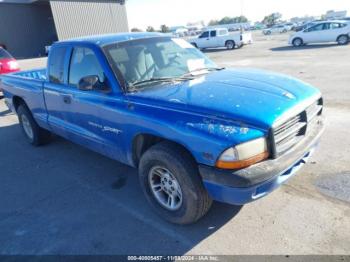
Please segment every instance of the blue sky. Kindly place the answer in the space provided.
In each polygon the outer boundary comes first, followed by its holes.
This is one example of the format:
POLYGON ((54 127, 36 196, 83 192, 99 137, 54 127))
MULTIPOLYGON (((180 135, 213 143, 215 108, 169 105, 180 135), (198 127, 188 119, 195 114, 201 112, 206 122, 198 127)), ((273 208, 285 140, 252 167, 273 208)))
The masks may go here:
POLYGON ((261 21, 266 14, 275 12, 279 12, 283 14, 283 18, 286 19, 297 16, 312 15, 318 16, 324 13, 328 10, 348 10, 348 16, 350 16, 350 0, 217 0, 213 1, 203 0, 127 0, 126 5, 129 23, 129 28, 136 27, 144 29, 149 25, 159 28, 160 24, 165 24, 169 26, 182 25, 188 22, 195 22, 201 20, 207 22, 212 19, 219 19, 225 16, 236 16, 240 15, 242 10, 244 15, 248 17, 251 21, 261 21))

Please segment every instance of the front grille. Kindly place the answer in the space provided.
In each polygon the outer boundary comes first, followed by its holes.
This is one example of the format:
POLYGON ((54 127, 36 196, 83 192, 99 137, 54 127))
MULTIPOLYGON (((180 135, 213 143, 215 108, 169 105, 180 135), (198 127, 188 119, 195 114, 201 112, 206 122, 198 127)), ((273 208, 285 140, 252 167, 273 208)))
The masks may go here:
POLYGON ((272 130, 273 142, 272 149, 274 157, 278 157, 289 150, 301 141, 307 134, 307 130, 313 126, 313 121, 318 114, 319 116, 322 112, 323 104, 322 97, 314 103, 303 111, 297 115, 292 117, 272 130))

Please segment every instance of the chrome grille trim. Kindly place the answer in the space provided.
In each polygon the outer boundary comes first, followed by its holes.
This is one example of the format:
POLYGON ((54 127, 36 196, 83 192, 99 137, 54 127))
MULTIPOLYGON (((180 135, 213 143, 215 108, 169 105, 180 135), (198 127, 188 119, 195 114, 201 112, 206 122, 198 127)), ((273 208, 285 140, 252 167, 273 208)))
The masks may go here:
POLYGON ((281 155, 289 150, 301 141, 308 134, 307 130, 313 126, 311 122, 314 122, 316 116, 322 114, 323 104, 322 98, 320 98, 311 105, 307 107, 304 111, 288 119, 288 120, 274 128, 272 128, 271 137, 271 149, 273 157, 275 158, 281 155))

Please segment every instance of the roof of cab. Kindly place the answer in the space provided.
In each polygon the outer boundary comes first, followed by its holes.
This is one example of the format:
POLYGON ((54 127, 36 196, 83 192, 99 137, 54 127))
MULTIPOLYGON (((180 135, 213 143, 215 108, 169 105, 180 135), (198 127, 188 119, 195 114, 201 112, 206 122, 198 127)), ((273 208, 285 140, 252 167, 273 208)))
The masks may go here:
POLYGON ((60 41, 55 44, 66 43, 74 43, 79 42, 92 43, 100 46, 109 45, 107 44, 122 42, 131 40, 136 39, 141 39, 154 37, 158 37, 167 36, 167 34, 158 33, 154 32, 135 32, 130 33, 120 33, 114 34, 98 35, 82 37, 66 40, 60 41))

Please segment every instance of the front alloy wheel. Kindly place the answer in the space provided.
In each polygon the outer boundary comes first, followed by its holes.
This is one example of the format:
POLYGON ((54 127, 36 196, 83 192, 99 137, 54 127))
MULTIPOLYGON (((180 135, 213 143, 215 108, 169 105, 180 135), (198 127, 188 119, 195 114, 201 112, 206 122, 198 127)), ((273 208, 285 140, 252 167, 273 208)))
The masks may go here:
POLYGON ((206 214, 210 207, 212 202, 204 186, 199 173, 197 165, 191 154, 179 145, 168 141, 164 141, 151 146, 142 156, 139 163, 139 177, 141 186, 149 203, 160 216, 168 221, 178 224, 188 224, 193 223, 206 214))
POLYGON ((298 47, 302 46, 303 42, 301 38, 298 38, 294 39, 292 43, 294 47, 298 47))
POLYGON ((155 198, 160 205, 167 209, 172 211, 176 210, 180 208, 182 203, 182 191, 180 186, 177 180, 174 176, 169 170, 164 167, 159 166, 155 166, 150 170, 149 175, 149 182, 151 190, 155 198))

